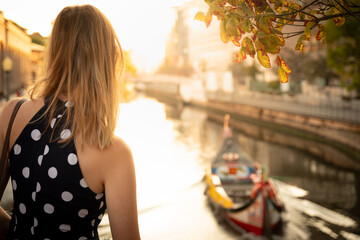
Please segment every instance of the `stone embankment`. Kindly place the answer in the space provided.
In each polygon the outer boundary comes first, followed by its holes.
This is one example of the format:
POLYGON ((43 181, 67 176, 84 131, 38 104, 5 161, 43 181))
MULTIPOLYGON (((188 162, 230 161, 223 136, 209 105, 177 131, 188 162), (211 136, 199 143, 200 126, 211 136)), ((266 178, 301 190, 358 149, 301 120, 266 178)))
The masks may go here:
POLYGON ((274 130, 268 137, 272 135, 274 142, 280 141, 279 143, 287 145, 285 141, 281 141, 282 135, 293 136, 304 139, 301 144, 296 141, 289 142, 289 146, 296 147, 323 158, 327 158, 330 163, 349 169, 360 170, 360 109, 353 109, 347 106, 336 108, 331 108, 328 106, 307 105, 296 103, 290 100, 280 101, 270 96, 263 97, 258 93, 252 96, 227 95, 223 93, 205 93, 207 101, 199 101, 195 100, 185 101, 182 97, 179 90, 175 83, 152 83, 146 84, 142 83, 141 91, 163 100, 175 102, 178 104, 188 104, 196 107, 200 107, 209 112, 209 118, 219 122, 223 121, 222 116, 226 113, 230 113, 234 119, 233 126, 236 128, 240 128, 244 131, 251 128, 242 128, 246 122, 274 130), (348 152, 350 157, 340 156, 338 152, 332 153, 327 146, 332 146, 341 151, 348 152), (274 134, 274 131, 281 134, 274 134), (335 156, 339 156, 337 161, 335 156))

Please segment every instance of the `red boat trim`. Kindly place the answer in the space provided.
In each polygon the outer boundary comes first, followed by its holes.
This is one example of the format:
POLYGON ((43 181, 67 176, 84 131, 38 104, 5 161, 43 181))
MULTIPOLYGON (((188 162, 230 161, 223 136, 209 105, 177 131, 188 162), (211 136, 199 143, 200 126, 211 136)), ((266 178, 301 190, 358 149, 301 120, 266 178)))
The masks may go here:
POLYGON ((246 231, 254 233, 257 235, 262 235, 263 229, 264 228, 260 228, 249 224, 247 224, 243 222, 241 222, 235 219, 228 216, 228 218, 238 226, 245 230, 246 231))

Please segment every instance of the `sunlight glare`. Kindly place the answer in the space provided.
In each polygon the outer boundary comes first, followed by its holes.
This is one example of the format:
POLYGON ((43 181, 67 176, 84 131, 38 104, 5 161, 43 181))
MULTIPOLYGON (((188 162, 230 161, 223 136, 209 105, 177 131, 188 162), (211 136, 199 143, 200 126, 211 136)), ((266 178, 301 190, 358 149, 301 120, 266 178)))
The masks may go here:
POLYGON ((129 146, 132 151, 134 160, 137 178, 138 205, 139 211, 162 203, 169 200, 174 197, 176 193, 199 181, 202 176, 202 168, 193 168, 193 160, 198 157, 199 153, 195 151, 189 151, 185 144, 178 141, 173 122, 167 119, 164 105, 154 100, 140 98, 129 103, 121 104, 119 118, 117 128, 115 134, 123 139, 129 146))

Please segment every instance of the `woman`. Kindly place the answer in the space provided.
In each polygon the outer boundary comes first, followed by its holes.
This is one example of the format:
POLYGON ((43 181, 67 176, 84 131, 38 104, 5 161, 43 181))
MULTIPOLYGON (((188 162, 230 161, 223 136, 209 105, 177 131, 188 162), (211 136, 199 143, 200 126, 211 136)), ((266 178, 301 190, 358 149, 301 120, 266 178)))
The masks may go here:
MULTIPOLYGON (((120 92, 118 77, 123 68, 123 56, 120 44, 110 22, 98 9, 90 5, 65 7, 56 18, 48 45, 46 73, 45 77, 33 85, 30 91, 30 99, 22 105, 15 119, 11 134, 9 156, 11 181, 14 195, 14 206, 12 218, 1 210, 2 230, 7 239, 98 239, 97 227, 107 207, 113 239, 139 239, 137 215, 135 173, 131 151, 122 140, 114 136, 120 92)), ((0 117, 0 139, 2 144, 10 116, 17 100, 12 100, 4 108, 0 117)))

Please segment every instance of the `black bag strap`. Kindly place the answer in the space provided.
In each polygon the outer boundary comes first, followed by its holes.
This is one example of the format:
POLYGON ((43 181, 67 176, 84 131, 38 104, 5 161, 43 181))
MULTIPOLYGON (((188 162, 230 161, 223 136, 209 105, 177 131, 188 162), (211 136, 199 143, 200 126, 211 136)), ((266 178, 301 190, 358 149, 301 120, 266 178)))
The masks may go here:
POLYGON ((6 159, 8 151, 9 146, 9 142, 12 126, 17 113, 20 107, 26 100, 27 99, 23 99, 19 101, 18 101, 14 109, 13 110, 8 126, 2 150, 2 152, 0 160, 0 174, 1 172, 0 181, 0 200, 1 200, 3 193, 5 189, 10 176, 9 169, 8 160, 6 159))

